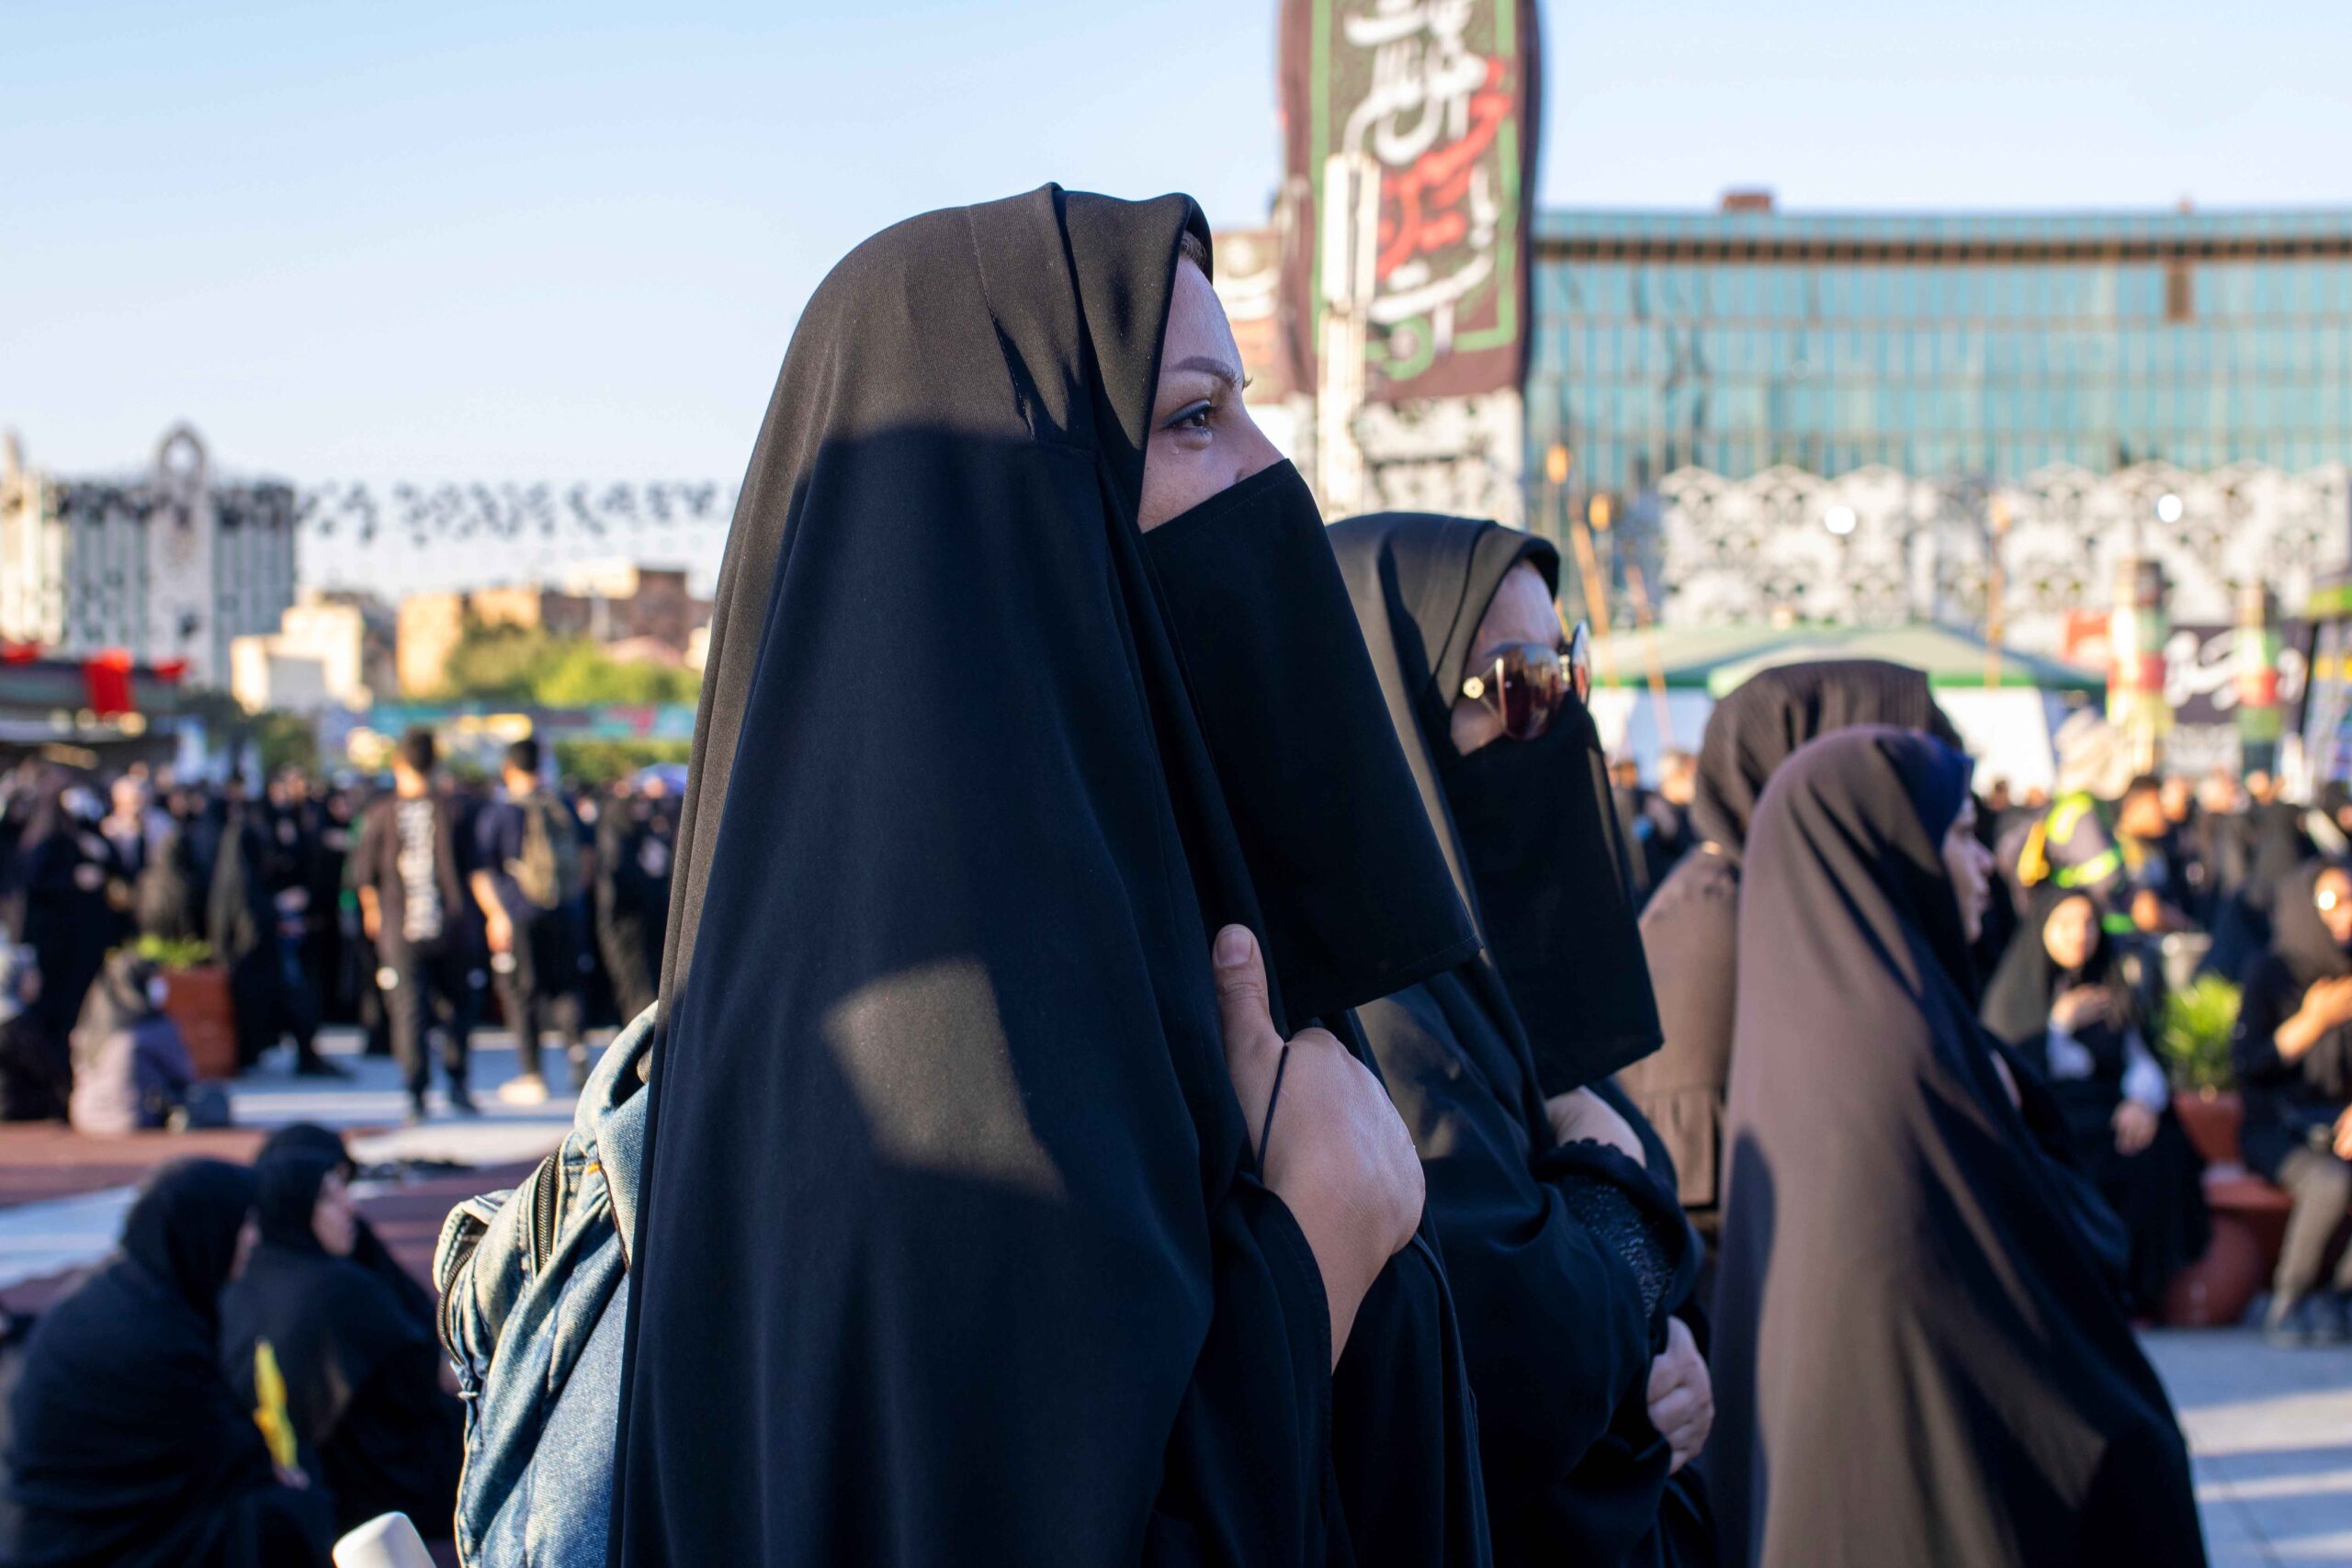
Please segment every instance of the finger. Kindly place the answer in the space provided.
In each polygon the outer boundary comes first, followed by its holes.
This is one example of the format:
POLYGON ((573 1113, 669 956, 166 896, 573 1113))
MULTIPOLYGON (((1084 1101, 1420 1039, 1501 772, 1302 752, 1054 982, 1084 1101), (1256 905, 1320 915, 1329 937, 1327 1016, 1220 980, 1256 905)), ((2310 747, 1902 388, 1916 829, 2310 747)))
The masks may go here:
POLYGON ((1696 1413, 1699 1402, 1696 1392, 1686 1387, 1679 1387, 1649 1404, 1649 1414, 1654 1427, 1669 1437, 1688 1425, 1696 1413))
POLYGON ((1654 1409, 1661 1399, 1679 1383, 1680 1378, 1675 1357, 1670 1351, 1658 1357, 1652 1363, 1645 1398, 1654 1409))
POLYGON ((1271 1020, 1269 995, 1262 957, 1256 939, 1246 926, 1228 925, 1218 931, 1213 949, 1213 969, 1221 1023, 1228 1055, 1238 1053, 1279 1048, 1283 1043, 1271 1020))

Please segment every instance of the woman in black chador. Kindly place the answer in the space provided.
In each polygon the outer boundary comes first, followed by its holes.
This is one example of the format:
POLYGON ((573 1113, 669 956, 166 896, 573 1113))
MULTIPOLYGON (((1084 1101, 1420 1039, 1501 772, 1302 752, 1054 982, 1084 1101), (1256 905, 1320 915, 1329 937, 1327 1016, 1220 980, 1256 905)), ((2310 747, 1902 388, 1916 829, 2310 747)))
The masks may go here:
POLYGON ((1978 1021, 1969 952, 1984 910, 1992 857, 1974 838, 1967 758, 1922 735, 1865 727, 1808 745, 1777 772, 1754 818, 1744 871, 1727 1196, 1714 1314, 1713 1365, 1720 1415, 1706 1464, 1728 1562, 1782 1568, 2016 1568, 2118 1563, 2181 1568, 2205 1562, 2185 1448, 2160 1383, 2137 1348, 2086 1218, 2096 1207, 2026 1124, 2044 1108, 2031 1074, 2013 1071, 1978 1021))
POLYGON ((1703 1234, 1713 1236, 1719 1218, 1722 1116, 1731 1065, 1737 950, 1736 928, 1742 861, 1751 819, 1770 774, 1800 747, 1820 736, 1857 725, 1884 724, 1955 739, 1921 671, 1877 660, 1829 660, 1760 671, 1714 707, 1702 738, 1691 815, 1699 847, 1678 864, 1641 912, 1640 930, 1662 1026, 1661 1048, 1623 1069, 1618 1083, 1656 1129, 1678 1173, 1681 1201, 1703 1234))
POLYGON ((2102 926, 2102 907, 2088 892, 2043 886, 2030 901, 2025 919, 1987 987, 1981 1015, 1988 1031, 2040 1073, 2063 1117, 2064 1145, 2078 1169, 2089 1175, 2129 1234, 2126 1304, 2136 1315, 2154 1316, 2171 1279, 2202 1254, 2211 1235, 2199 1161, 2170 1108, 2170 1087, 2145 1038, 2141 986, 2102 926))
POLYGON ((12 1395, 12 1496, 21 1512, 17 1565, 51 1568, 325 1568, 331 1537, 324 1495, 296 1470, 277 1468, 250 1405, 234 1397, 217 1362, 218 1295, 232 1273, 255 1187, 250 1170, 212 1160, 188 1160, 162 1168, 150 1181, 126 1219, 119 1255, 43 1315, 26 1350, 23 1373, 12 1395))
POLYGON ((1497 1562, 1608 1567, 1713 1562, 1713 1545, 1688 1462, 1706 1438, 1712 1396, 1690 1328, 1671 1314, 1688 1303, 1700 1249, 1676 1202, 1672 1167, 1606 1077, 1658 1040, 1601 754, 1553 600, 1558 563, 1548 543, 1488 522, 1386 513, 1336 524, 1330 534, 1427 812, 1487 938, 1486 953, 1361 1010, 1363 1027, 1423 1159, 1430 1209, 1464 1319, 1497 1562))
POLYGON ((2292 1194, 2293 1203, 2274 1280, 2267 1329, 2275 1342, 2291 1345, 2342 1343, 2348 1336, 2347 1314, 2352 1312, 2352 1250, 2346 1253, 2324 1288, 2321 1277, 2329 1245, 2352 1204, 2352 874, 2340 865, 2314 861, 2279 879, 2273 906, 2275 934, 2245 969, 2244 998, 2233 1042, 2233 1066, 2245 1107, 2242 1143, 2247 1166, 2292 1194))
POLYGON ((356 1258, 360 1221, 348 1195, 340 1155, 295 1144, 270 1152, 256 1164, 258 1246, 221 1301, 220 1356, 223 1371, 243 1404, 255 1401, 255 1346, 267 1340, 285 1383, 289 1416, 297 1437, 317 1454, 319 1475, 332 1498, 336 1529, 346 1532, 388 1511, 406 1512, 428 1539, 449 1535, 462 1446, 462 1408, 440 1384, 441 1359, 431 1324, 414 1315, 405 1299, 356 1258))
POLYGON ((871 239, 834 269, 801 315, 743 490, 717 597, 664 961, 615 1484, 618 1564, 1483 1562, 1487 1533, 1469 1388, 1409 1138, 1365 1061, 1310 1020, 1352 1033, 1347 1010, 1457 964, 1476 942, 1413 789, 1311 496, 1243 411, 1239 358, 1209 284, 1206 225, 1188 198, 1123 202, 1047 187, 1013 199, 921 216, 871 239))

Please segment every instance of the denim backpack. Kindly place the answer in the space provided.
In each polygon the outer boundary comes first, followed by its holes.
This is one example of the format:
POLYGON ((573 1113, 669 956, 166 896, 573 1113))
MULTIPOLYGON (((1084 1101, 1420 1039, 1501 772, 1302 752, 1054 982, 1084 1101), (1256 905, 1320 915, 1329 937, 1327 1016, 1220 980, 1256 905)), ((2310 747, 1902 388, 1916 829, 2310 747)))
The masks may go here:
POLYGON ((634 1221, 647 1104, 639 1072, 653 1040, 653 1010, 647 1009, 609 1046, 582 1092, 571 1134, 516 1188, 468 1200, 448 1215, 435 1253, 435 1276, 442 1293, 439 1329, 467 1404, 465 1462, 456 1517, 456 1542, 466 1568, 605 1568, 628 1287, 623 1241, 634 1221), (616 1104, 623 1088, 639 1091, 616 1104))

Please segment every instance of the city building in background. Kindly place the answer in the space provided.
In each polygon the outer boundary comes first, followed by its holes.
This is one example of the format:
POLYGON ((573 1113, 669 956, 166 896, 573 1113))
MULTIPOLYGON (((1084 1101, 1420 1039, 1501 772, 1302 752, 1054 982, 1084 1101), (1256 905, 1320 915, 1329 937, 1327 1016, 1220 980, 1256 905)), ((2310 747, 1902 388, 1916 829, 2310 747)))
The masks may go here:
POLYGON ((232 694, 248 713, 276 709, 313 715, 330 705, 359 710, 397 691, 396 612, 370 594, 303 590, 297 603, 283 613, 277 632, 238 637, 232 642, 232 694))
POLYGON ((220 480, 211 475, 203 443, 183 424, 166 434, 147 473, 131 479, 56 477, 28 467, 13 436, 0 449, 0 638, 72 658, 120 649, 140 664, 171 668, 198 688, 227 685, 234 637, 274 629, 295 596, 297 511, 294 491, 283 482, 220 480))
POLYGON ((1546 210, 1535 224, 1535 325, 1528 382, 1529 440, 1535 450, 1566 445, 1584 487, 1632 496, 1690 467, 1735 481, 1781 466, 1829 479, 1873 466, 1916 478, 2015 485, 2054 465, 2102 475, 2154 461, 2197 472, 2245 463, 2294 473, 2352 458, 2352 211, 1856 215, 1783 212, 1758 192, 1733 194, 1717 212, 1546 210))
POLYGON ((522 627, 594 641, 618 657, 699 670, 701 651, 707 649, 711 601, 692 595, 684 569, 643 567, 628 562, 590 562, 569 569, 555 583, 492 587, 463 592, 422 592, 401 599, 397 613, 397 689, 405 696, 431 695, 442 686, 444 667, 470 626, 522 627))
MULTIPOLYGON (((1575 547, 1576 601, 1601 618, 1668 626, 1943 624, 2038 654, 2095 664, 2131 657, 2134 712, 2167 712, 2165 755, 2176 768, 2239 759, 2251 728, 2234 710, 2241 682, 2217 673, 2280 643, 2281 626, 2241 614, 2247 602, 2297 608, 2352 552, 2352 211, 1820 216, 1780 211, 1768 193, 1742 192, 1713 212, 1546 211, 1536 220, 1533 331, 1527 391, 1531 525, 1575 547), (2124 624, 2164 634, 2145 648, 2109 635, 2124 624)), ((2266 665, 2264 691, 2301 689, 2293 637, 2266 665)))

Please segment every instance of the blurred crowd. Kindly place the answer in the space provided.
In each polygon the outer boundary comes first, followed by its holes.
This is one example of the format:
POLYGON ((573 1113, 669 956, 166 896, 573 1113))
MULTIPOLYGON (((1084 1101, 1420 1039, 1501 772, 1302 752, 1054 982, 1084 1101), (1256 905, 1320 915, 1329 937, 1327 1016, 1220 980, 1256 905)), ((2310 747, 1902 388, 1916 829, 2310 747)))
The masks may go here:
POLYGON ((364 1030, 368 1052, 399 1058, 413 1118, 429 1114, 432 1061, 438 1059, 447 1111, 470 1114, 469 1037, 495 1013, 516 1031, 521 1072, 499 1089, 506 1100, 534 1103, 548 1094, 541 1035, 555 1034, 575 1089, 585 1071, 584 1029, 629 1018, 650 1004, 658 972, 683 769, 650 768, 603 791, 552 780, 543 749, 528 739, 506 748, 497 780, 457 783, 440 765, 431 733, 403 736, 387 775, 370 779, 282 771, 257 795, 235 775, 211 784, 135 767, 110 778, 35 759, 0 776, 0 1119, 65 1120, 90 1132, 209 1123, 226 1114, 220 1091, 200 1080, 171 1005, 174 971, 211 964, 226 972, 239 1072, 281 1054, 293 1073, 334 1077, 345 1070, 317 1050, 322 1026, 345 1023, 364 1030))
MULTIPOLYGON (((2161 1316, 2168 1287, 2203 1255, 2211 1238, 2201 1157, 2179 1122, 2174 1088, 2192 1068, 2165 1058, 2164 1021, 2171 997, 2210 976, 2227 983, 2236 1011, 2226 1063, 2243 1105, 2242 1161, 2254 1175, 2280 1188, 2293 1202, 2266 1319, 2274 1342, 2305 1345, 2352 1339, 2352 1261, 2321 1280, 2352 1192, 2352 787, 2330 782, 2299 804, 2269 769, 2216 769, 2196 777, 2139 772, 2125 734, 2087 713, 2058 731, 2055 789, 2015 789, 2002 778, 1980 780, 1973 829, 1995 870, 1973 958, 1984 1030, 2049 1088, 2064 1124, 2055 1131, 2075 1168, 2089 1175, 2126 1233, 2125 1300, 2141 1317, 2161 1316)), ((1643 929, 1668 1040, 1660 1055, 1627 1071, 1627 1086, 1672 1148, 1693 1221, 1711 1234, 1718 1223, 1719 1115, 1730 1073, 1728 1024, 1707 1017, 1705 978, 1678 958, 1678 935, 1721 850, 1693 802, 1727 793, 1723 779, 1702 780, 1704 759, 1670 750, 1647 784, 1629 761, 1612 768, 1612 796, 1644 905, 1643 929)), ((1746 704, 1728 703, 1718 724, 1729 734, 1770 682, 1746 704)))

